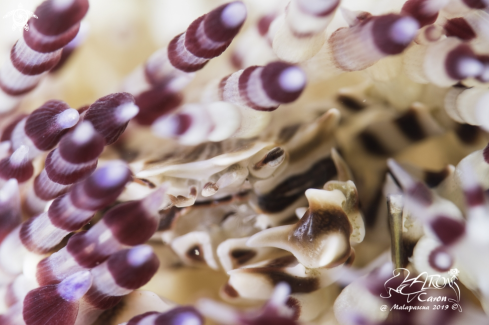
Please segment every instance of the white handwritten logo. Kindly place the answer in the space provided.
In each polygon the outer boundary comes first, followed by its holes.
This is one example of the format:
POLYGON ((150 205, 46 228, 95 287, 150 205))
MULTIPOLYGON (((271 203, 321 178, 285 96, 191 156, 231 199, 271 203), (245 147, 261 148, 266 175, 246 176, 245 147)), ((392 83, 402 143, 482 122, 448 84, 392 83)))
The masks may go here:
MULTIPOLYGON (((426 271, 413 278, 409 279, 410 271, 401 267, 393 271, 394 276, 386 281, 384 285, 387 293, 387 297, 380 293, 381 298, 392 298, 392 292, 402 295, 407 296, 407 302, 410 303, 417 297, 419 302, 443 302, 447 301, 452 303, 452 309, 462 311, 460 304, 460 289, 456 282, 459 271, 458 269, 451 269, 448 273, 450 278, 444 277, 437 274, 433 275, 429 275, 426 271), (431 289, 445 289, 448 285, 455 293, 456 299, 444 297, 429 297, 427 291, 431 289)), ((409 310, 421 309, 410 306, 409 310)), ((426 307, 421 308, 426 310, 426 307)))
POLYGON ((17 9, 11 11, 6 14, 3 18, 13 17, 12 18, 13 23, 12 26, 12 30, 14 31, 18 28, 22 29, 23 27, 27 32, 29 29, 29 25, 27 24, 28 20, 32 17, 38 19, 38 17, 34 13, 24 9, 23 5, 19 4, 17 9))

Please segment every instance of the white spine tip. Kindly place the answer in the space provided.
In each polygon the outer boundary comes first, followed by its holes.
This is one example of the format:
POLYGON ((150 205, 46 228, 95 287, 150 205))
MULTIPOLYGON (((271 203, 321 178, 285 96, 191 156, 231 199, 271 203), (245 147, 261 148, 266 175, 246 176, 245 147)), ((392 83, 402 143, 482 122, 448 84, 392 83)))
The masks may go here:
POLYGON ((5 184, 0 190, 0 203, 4 203, 12 199, 15 195, 19 195, 19 190, 18 183, 16 179, 9 179, 5 184))
POLYGON ((152 125, 152 130, 155 135, 161 138, 171 138, 176 136, 179 125, 179 120, 177 115, 172 115, 168 116, 163 116, 157 119, 152 125))
POLYGON ((14 152, 11 156, 10 159, 10 163, 14 165, 19 165, 23 163, 28 160, 29 147, 22 145, 16 150, 14 152))
POLYGON ((57 124, 63 129, 71 128, 72 127, 78 123, 79 119, 79 115, 78 111, 72 108, 69 108, 57 115, 57 124))
POLYGON ((82 298, 91 286, 92 282, 92 276, 89 270, 84 270, 76 273, 68 277, 61 282, 58 286, 57 290, 62 298, 68 301, 76 301, 82 298))
POLYGON ((393 24, 390 31, 390 35, 393 41, 398 44, 406 44, 410 43, 415 36, 419 28, 419 23, 414 19, 410 17, 402 17, 393 24))
POLYGON ((151 257, 153 253, 153 251, 151 247, 146 245, 141 245, 143 246, 138 246, 133 248, 129 250, 127 257, 127 260, 128 264, 134 267, 137 267, 143 264, 148 261, 151 257))
POLYGON ((127 171, 128 169, 125 163, 118 161, 112 162, 107 164, 99 169, 93 174, 98 185, 102 187, 108 188, 116 185, 120 183, 127 175, 127 171))
POLYGON ((272 305, 277 307, 285 305, 286 302, 290 293, 290 287, 287 283, 283 282, 280 282, 275 288, 271 298, 270 299, 269 303, 272 305))
POLYGON ((484 65, 478 60, 474 58, 465 57, 460 59, 458 63, 458 67, 459 73, 467 78, 470 77, 474 77, 482 73, 484 69, 484 65))
POLYGON ((247 14, 246 6, 241 2, 233 2, 226 6, 222 12, 221 17, 222 23, 228 28, 234 28, 242 24, 246 18, 247 14))
POLYGON ((288 92, 295 92, 300 90, 304 88, 306 83, 306 76, 302 69, 295 67, 290 67, 286 69, 280 74, 279 79, 279 83, 282 89, 288 92))
POLYGON ((128 103, 118 107, 117 116, 118 121, 122 124, 127 122, 134 117, 139 113, 139 107, 133 103, 128 103))
POLYGON ((202 324, 200 319, 194 314, 189 312, 185 313, 183 313, 177 316, 175 320, 174 324, 185 325, 200 325, 202 324))
POLYGON ((72 137, 73 141, 80 145, 85 143, 89 141, 94 135, 96 131, 95 130, 92 124, 88 121, 84 121, 76 127, 72 135, 72 137))
POLYGON ((452 259, 450 255, 448 253, 444 252, 438 252, 440 253, 436 254, 434 261, 434 264, 441 269, 447 269, 451 267, 452 265, 452 259))

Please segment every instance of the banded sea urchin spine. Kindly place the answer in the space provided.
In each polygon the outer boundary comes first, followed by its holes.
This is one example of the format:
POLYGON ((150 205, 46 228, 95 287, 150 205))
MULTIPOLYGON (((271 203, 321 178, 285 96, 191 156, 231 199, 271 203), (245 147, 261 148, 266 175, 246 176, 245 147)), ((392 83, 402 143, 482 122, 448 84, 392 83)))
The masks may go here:
POLYGON ((285 10, 285 14, 275 19, 272 23, 271 37, 273 50, 278 57, 283 60, 289 62, 301 62, 311 58, 318 52, 323 45, 326 39, 325 30, 331 21, 340 3, 340 0, 319 1, 303 0, 291 0, 285 10))
POLYGON ((71 108, 65 103, 61 101, 52 100, 47 102, 35 110, 28 116, 18 122, 12 132, 11 136, 12 148, 15 150, 24 144, 29 150, 29 160, 38 156, 43 152, 53 149, 58 143, 63 135, 67 133, 69 129, 78 123, 79 119, 79 113, 75 109, 71 108))
POLYGON ((43 211, 47 201, 54 199, 68 190, 70 186, 90 175, 96 169, 98 156, 102 153, 105 144, 105 140, 94 129, 90 122, 84 121, 76 127, 74 131, 64 136, 60 142, 59 147, 50 152, 47 157, 45 163, 45 167, 35 179, 33 190, 29 193, 28 202, 30 212, 36 214, 43 211))
POLYGON ((35 9, 36 19, 29 20, 30 29, 24 31, 23 36, 12 48, 10 58, 0 70, 0 95, 1 101, 0 112, 8 112, 18 105, 21 96, 33 90, 38 84, 46 72, 55 67, 62 55, 62 48, 70 42, 77 34, 80 26, 79 22, 85 15, 89 8, 88 0, 72 0, 68 1, 56 0, 47 0, 35 9))
POLYGON ((222 54, 231 43, 245 21, 247 13, 245 5, 240 1, 235 1, 220 6, 195 20, 188 28, 186 32, 176 36, 170 43, 168 47, 155 52, 147 61, 144 66, 139 68, 127 79, 124 89, 136 95, 136 103, 141 110, 134 120, 143 125, 149 125, 158 117, 175 109, 181 103, 181 97, 179 93, 192 79, 195 71, 202 69, 210 60, 222 54))
POLYGON ((83 269, 90 269, 105 261, 110 255, 127 246, 136 246, 144 243, 153 235, 157 228, 159 219, 158 209, 162 202, 164 190, 158 190, 141 201, 126 202, 110 209, 96 225, 86 232, 77 233, 69 239, 67 246, 40 262, 37 267, 37 280, 42 285, 56 283, 68 276, 83 269))
POLYGON ((112 255, 108 260, 92 269, 93 283, 81 303, 81 311, 77 316, 77 321, 73 324, 90 324, 105 310, 112 308, 120 302, 123 296, 128 294, 146 284, 154 275, 158 269, 160 262, 150 246, 142 245, 130 249, 122 250, 112 255))
POLYGON ((305 69, 312 74, 317 76, 319 71, 322 79, 327 79, 339 74, 350 71, 358 71, 368 68, 381 59, 391 55, 401 54, 407 47, 416 35, 419 25, 415 19, 408 16, 403 16, 395 14, 389 14, 380 16, 355 17, 350 27, 341 28, 335 31, 315 56, 309 60, 304 62, 305 69))
POLYGON ((0 245, 0 267, 10 274, 17 274, 21 272, 26 252, 30 251, 40 254, 46 253, 54 247, 68 234, 79 229, 90 221, 96 211, 112 203, 120 194, 131 177, 131 173, 124 163, 116 161, 107 164, 97 170, 89 177, 82 182, 78 183, 66 194, 56 199, 51 205, 48 211, 28 220, 12 231, 0 245), (41 228, 44 236, 39 236, 41 228))

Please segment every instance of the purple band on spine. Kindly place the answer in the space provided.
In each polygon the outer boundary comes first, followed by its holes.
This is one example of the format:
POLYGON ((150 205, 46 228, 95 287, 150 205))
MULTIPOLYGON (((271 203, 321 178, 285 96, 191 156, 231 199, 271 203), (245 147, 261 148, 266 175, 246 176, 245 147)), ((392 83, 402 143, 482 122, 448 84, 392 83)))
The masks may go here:
POLYGON ((51 284, 56 284, 62 281, 56 277, 53 272, 52 267, 50 263, 49 257, 48 257, 39 262, 37 266, 36 278, 40 286, 43 286, 51 284))
POLYGON ((20 72, 25 75, 38 75, 53 68, 59 61, 62 53, 58 53, 57 55, 51 56, 45 61, 42 61, 36 64, 31 65, 27 65, 22 61, 22 57, 19 56, 16 50, 18 46, 14 45, 11 50, 10 59, 14 67, 20 72))
POLYGON ((421 27, 432 24, 435 22, 438 16, 438 12, 431 14, 427 14, 425 8, 427 1, 425 0, 407 0, 404 4, 401 10, 401 14, 410 16, 417 20, 421 27))
POLYGON ((42 105, 42 106, 31 113, 26 122, 25 129, 26 135, 32 140, 36 147, 40 150, 46 151, 54 148, 61 138, 69 129, 65 129, 61 130, 56 124, 56 115, 70 108, 66 103, 56 100, 51 100, 42 105))
POLYGON ((84 120, 90 121, 97 132, 103 136, 107 145, 114 143, 121 135, 125 130, 129 122, 129 121, 122 124, 116 119, 117 110, 121 105, 134 103, 135 99, 131 94, 122 92, 123 93, 116 93, 105 96, 99 99, 91 105, 85 113, 84 120))
POLYGON ((245 69, 244 70, 240 76, 238 82, 239 92, 240 96, 246 103, 249 107, 259 111, 272 111, 276 109, 276 107, 271 108, 267 108, 261 107, 253 103, 249 97, 247 87, 248 89, 248 83, 250 79, 250 77, 254 70, 255 70, 261 67, 258 66, 252 66, 245 69))
POLYGON ((118 304, 122 300, 123 296, 109 296, 99 291, 92 286, 84 297, 89 304, 98 309, 106 310, 112 308, 118 304))
POLYGON ((444 28, 446 32, 446 36, 453 36, 465 41, 469 41, 476 38, 476 34, 472 28, 463 17, 458 17, 456 18, 450 19, 445 23, 444 28))
POLYGON ((401 53, 409 44, 409 42, 405 44, 396 43, 392 40, 392 36, 391 34, 393 26, 398 20, 404 17, 396 14, 386 14, 388 15, 377 16, 372 18, 373 25, 372 30, 372 34, 373 40, 378 49, 382 52, 389 55, 393 55, 401 53))
POLYGON ((182 71, 187 72, 194 72, 199 70, 203 68, 208 62, 208 61, 198 64, 190 64, 183 60, 182 59, 178 50, 177 45, 178 41, 182 34, 180 34, 173 38, 168 47, 168 58, 171 64, 176 68, 182 71))
POLYGON ((73 138, 73 132, 62 138, 59 145, 59 153, 62 158, 69 162, 74 164, 78 164, 87 163, 99 157, 103 150, 105 145, 105 140, 97 131, 90 139, 82 144, 77 143, 73 138))
MULTIPOLYGON (((188 28, 185 34, 185 46, 187 50, 196 56, 200 58, 211 59, 216 57, 223 53, 230 44, 231 40, 218 47, 209 49, 202 47, 197 36, 197 32, 205 16, 202 16, 193 22, 188 28)), ((205 35, 208 37, 207 32, 205 35)))
POLYGON ((264 89, 269 98, 280 103, 289 103, 295 101, 301 94, 304 88, 300 88, 299 90, 292 92, 285 91, 280 84, 280 76, 285 69, 290 68, 295 66, 293 65, 279 61, 278 61, 267 64, 264 68, 261 73, 261 78, 264 89))
POLYGON ((20 96, 25 94, 31 91, 35 88, 36 88, 38 83, 36 83, 33 85, 26 87, 27 88, 13 89, 11 88, 6 85, 0 80, 0 89, 7 94, 11 96, 20 96))
POLYGON ((32 21, 31 24, 40 32, 45 35, 58 35, 65 32, 80 21, 84 17, 88 10, 89 6, 88 0, 74 0, 71 5, 60 11, 54 4, 54 0, 47 0, 36 8, 35 13, 39 18, 32 21))
POLYGON ((76 209, 79 211, 71 211, 75 209, 66 210, 71 207, 67 207, 63 199, 67 195, 63 195, 54 200, 49 208, 48 212, 48 216, 52 224, 58 228, 64 230, 68 232, 72 232, 78 230, 88 223, 95 212, 81 209, 76 209))
POLYGON ((468 7, 476 9, 483 9, 487 7, 487 2, 483 0, 462 0, 468 7))
POLYGON ((109 227, 114 237, 122 244, 130 246, 135 246, 145 242, 154 234, 157 229, 158 225, 156 218, 148 214, 142 207, 140 201, 133 201, 118 205, 105 214, 102 221, 109 227))
MULTIPOLYGON (((45 36, 37 30, 36 30, 35 26, 31 26, 31 29, 28 31, 24 31, 23 37, 27 45, 33 50, 42 53, 48 53, 53 52, 62 48, 67 45, 70 41, 74 39, 78 33, 81 24, 76 24, 69 29, 63 33, 56 36, 45 36)), ((30 23, 37 20, 31 18, 29 22, 30 23)))
MULTIPOLYGON (((84 165, 77 168, 73 170, 66 172, 57 168, 56 161, 53 161, 53 155, 55 151, 53 150, 48 155, 46 159, 45 168, 47 174, 52 181, 64 185, 70 185, 90 175, 95 169, 97 165, 97 160, 93 161, 90 165, 84 165)), ((60 149, 55 149, 56 150, 60 149)))
POLYGON ((236 26, 232 28, 227 27, 223 22, 222 18, 223 12, 228 5, 233 5, 233 2, 231 2, 220 6, 205 15, 204 24, 204 28, 206 36, 210 39, 216 42, 223 42, 230 43, 237 34, 241 28, 244 21, 236 26))
POLYGON ((460 60, 465 59, 477 59, 475 54, 469 45, 465 44, 461 44, 455 48, 448 53, 445 60, 445 68, 448 75, 453 79, 457 80, 461 80, 467 78, 467 76, 464 72, 460 70, 460 60))
POLYGON ((434 232, 440 241, 445 245, 449 245, 454 243, 462 237, 465 233, 465 224, 458 220, 444 216, 437 216, 431 223, 431 227, 434 232))
POLYGON ((128 255, 131 250, 123 250, 112 255, 107 261, 108 269, 115 281, 120 287, 128 289, 136 289, 146 284, 154 275, 158 269, 159 265, 159 260, 153 252, 150 258, 139 266, 133 266, 128 263, 128 255))
POLYGON ((154 87, 147 91, 140 94, 136 97, 136 104, 140 109, 139 113, 134 119, 139 125, 150 125, 159 117, 170 113, 180 106, 183 100, 183 96, 179 93, 170 92, 165 89, 167 85, 162 85, 154 87))
POLYGON ((105 261, 109 256, 100 251, 96 249, 96 243, 91 242, 87 237, 85 232, 81 232, 76 234, 70 238, 66 247, 67 251, 69 252, 79 265, 85 268, 92 268, 105 261))
POLYGON ((34 172, 34 168, 31 161, 27 161, 23 162, 19 165, 12 165, 8 156, 7 158, 0 160, 0 179, 7 180, 12 178, 16 179, 20 183, 25 182, 31 178, 34 172))

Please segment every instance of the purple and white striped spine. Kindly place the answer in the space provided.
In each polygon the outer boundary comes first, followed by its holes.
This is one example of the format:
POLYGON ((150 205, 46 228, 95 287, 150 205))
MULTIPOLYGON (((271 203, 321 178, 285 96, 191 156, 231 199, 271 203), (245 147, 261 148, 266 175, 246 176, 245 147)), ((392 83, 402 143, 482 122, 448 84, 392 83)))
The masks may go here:
POLYGON ((278 61, 262 66, 252 66, 234 73, 222 79, 219 84, 218 89, 218 100, 224 101, 247 107, 259 111, 272 111, 278 108, 279 105, 293 102, 300 96, 306 85, 306 76, 302 69, 294 65, 283 62, 278 61))
POLYGON ((83 112, 81 116, 84 121, 89 121, 97 132, 105 139, 106 145, 109 145, 117 141, 125 130, 130 120, 139 113, 139 109, 135 102, 134 97, 128 93, 122 93, 116 93, 105 96, 99 99, 89 106, 88 109, 83 112))
POLYGON ((401 10, 401 14, 410 16, 417 20, 421 28, 422 27, 433 24, 437 20, 440 10, 448 3, 444 1, 418 0, 407 0, 404 4, 401 10))
POLYGON ((22 272, 23 262, 28 251, 40 254, 47 253, 61 241, 68 234, 81 228, 90 221, 96 210, 103 208, 114 202, 123 190, 126 184, 131 178, 131 173, 126 164, 119 161, 109 162, 109 163, 98 169, 84 181, 78 183, 66 194, 53 201, 48 211, 28 220, 12 231, 0 245, 0 267, 8 273, 15 274, 22 272))
POLYGON ((279 17, 272 23, 274 27, 270 31, 274 34, 269 36, 273 39, 272 45, 275 53, 281 60, 295 63, 304 61, 314 56, 320 49, 323 45, 326 39, 325 30, 333 18, 337 8, 338 8, 341 0, 291 0, 285 11, 285 14, 279 17))
POLYGON ((195 72, 201 69, 212 59, 220 55, 225 51, 239 31, 245 21, 247 13, 245 5, 240 1, 235 1, 220 6, 195 20, 184 33, 176 36, 170 43, 168 47, 157 51, 147 60, 143 67, 138 68, 126 81, 124 89, 136 96, 136 104, 140 107, 141 111, 135 119, 140 125, 150 125, 156 118, 173 110, 180 104, 182 99, 179 93, 193 78, 195 72))
POLYGON ((150 246, 142 245, 130 249, 122 250, 110 256, 108 260, 92 269, 93 282, 91 287, 81 301, 80 310, 75 325, 91 324, 104 310, 112 308, 121 301, 122 297, 148 283, 158 270, 160 262, 150 246))
POLYGON ((34 185, 28 195, 27 204, 30 212, 34 215, 43 211, 47 201, 54 199, 60 195, 65 193, 72 185, 90 175, 96 168, 99 156, 102 152, 105 144, 105 140, 93 127, 90 122, 84 121, 77 126, 74 131, 64 136, 60 142, 59 147, 50 152, 45 161, 45 167, 39 175, 35 178, 34 185))
POLYGON ((25 325, 54 324, 59 324, 74 325, 80 311, 81 299, 85 296, 87 292, 92 285, 93 277, 89 271, 81 271, 63 280, 60 284, 43 286, 30 291, 24 299, 22 312, 25 325))
POLYGON ((93 268, 103 262, 112 254, 126 247, 139 245, 144 243, 153 235, 157 228, 159 219, 158 209, 163 201, 163 196, 166 189, 161 188, 142 200, 123 203, 109 210, 100 221, 87 231, 78 233, 69 239, 67 246, 40 262, 37 267, 37 277, 39 284, 43 285, 57 283, 72 274, 81 270, 93 268))
POLYGON ((0 113, 8 112, 17 106, 22 96, 35 88, 45 74, 57 64, 61 57, 63 47, 69 43, 77 34, 80 26, 80 22, 88 10, 88 0, 47 0, 37 7, 34 14, 39 18, 29 20, 30 29, 23 32, 23 36, 13 47, 10 54, 10 58, 0 70, 0 113))
POLYGON ((305 69, 313 75, 318 75, 318 78, 327 79, 346 72, 363 70, 371 66, 381 59, 391 55, 396 55, 402 53, 408 46, 417 34, 419 26, 418 21, 411 17, 395 14, 390 14, 378 16, 373 16, 363 13, 359 16, 352 12, 350 12, 353 17, 348 17, 349 13, 346 9, 344 12, 350 22, 350 27, 338 28, 325 43, 316 55, 303 63, 305 69))
POLYGON ((29 251, 42 254, 46 253, 60 242, 68 233, 78 230, 90 221, 96 211, 114 202, 123 190, 126 184, 131 178, 131 173, 124 162, 115 161, 107 164, 97 170, 85 180, 74 185, 69 192, 53 201, 47 212, 43 213, 36 217, 30 219, 22 224, 20 232, 20 239, 22 243, 29 251))
POLYGON ((419 83, 431 83, 440 87, 448 87, 453 85, 462 80, 473 77, 475 78, 482 77, 485 70, 485 66, 479 57, 475 53, 470 45, 454 37, 448 37, 440 41, 427 45, 416 45, 412 47, 405 53, 403 61, 404 66, 404 70, 410 79, 419 83))
POLYGON ((0 161, 0 186, 7 183, 11 179, 15 179, 19 183, 25 183, 33 176, 34 170, 33 164, 29 158, 29 148, 23 145, 22 145, 9 156, 1 160, 0 161))
POLYGON ((29 149, 29 160, 38 156, 43 152, 53 149, 58 143, 63 135, 71 128, 77 124, 79 120, 79 115, 78 111, 69 107, 65 102, 53 100, 47 102, 17 123, 11 134, 12 149, 15 150, 24 145, 29 149))
POLYGON ((231 137, 240 138, 250 138, 258 135, 269 123, 271 116, 269 112, 277 109, 279 105, 293 102, 300 96, 306 85, 306 76, 300 67, 279 61, 270 63, 263 67, 255 66, 236 72, 222 79, 218 85, 210 85, 205 95, 204 101, 208 104, 191 104, 183 106, 177 113, 161 117, 153 123, 153 133, 162 138, 175 138, 183 145, 195 145, 207 141, 222 141, 231 137))

